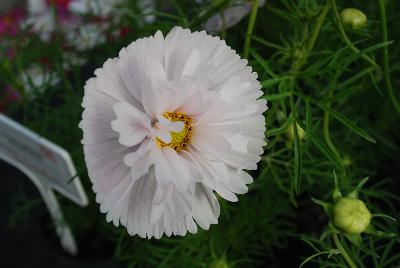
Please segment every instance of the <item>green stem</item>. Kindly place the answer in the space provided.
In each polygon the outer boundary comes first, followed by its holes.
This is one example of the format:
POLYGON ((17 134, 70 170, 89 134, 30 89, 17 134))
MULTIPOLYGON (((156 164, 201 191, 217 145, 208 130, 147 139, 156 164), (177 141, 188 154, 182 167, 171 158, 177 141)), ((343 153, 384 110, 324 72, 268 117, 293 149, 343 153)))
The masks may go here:
POLYGON ((244 55, 243 53, 244 58, 247 58, 249 54, 250 45, 253 31, 257 15, 257 13, 259 6, 259 0, 254 0, 252 3, 252 9, 248 25, 246 33, 244 49, 244 55))
MULTIPOLYGON (((350 49, 357 53, 361 53, 361 51, 356 47, 353 44, 347 35, 342 24, 339 13, 336 6, 335 0, 329 0, 331 4, 337 24, 339 31, 344 42, 348 45, 350 49)), ((372 58, 365 54, 362 54, 361 57, 365 59, 367 61, 377 69, 381 69, 380 68, 372 58)))
MULTIPOLYGON (((342 176, 343 182, 346 186, 346 188, 349 184, 349 181, 346 172, 345 168, 344 168, 342 163, 343 161, 339 152, 334 144, 331 139, 330 132, 330 126, 329 128, 330 122, 330 114, 329 112, 325 110, 324 113, 323 127, 323 131, 324 139, 328 147, 333 153, 337 158, 341 160, 340 164, 341 163, 343 175, 342 176)), ((333 96, 332 95, 332 91, 330 91, 329 97, 333 96)), ((327 103, 327 107, 330 107, 330 103, 327 103)))
POLYGON ((292 62, 291 71, 294 74, 289 81, 290 98, 290 102, 291 112, 294 119, 293 122, 294 144, 295 158, 295 164, 297 159, 298 165, 295 165, 295 169, 294 173, 296 178, 295 180, 294 189, 297 194, 299 192, 301 173, 302 164, 301 145, 299 138, 297 124, 297 118, 298 118, 295 100, 294 97, 294 87, 295 83, 296 75, 300 70, 307 60, 309 54, 312 50, 314 46, 320 31, 323 22, 326 16, 329 6, 327 1, 324 7, 316 22, 312 33, 309 41, 307 44, 303 57, 302 57, 292 62))
MULTIPOLYGON (((323 22, 326 16, 327 12, 329 8, 328 2, 327 2, 324 7, 316 22, 310 39, 308 43, 307 44, 304 56, 297 60, 293 61, 291 68, 291 72, 295 74, 300 70, 307 60, 309 54, 312 50, 314 46, 320 31, 323 22)), ((292 108, 295 108, 294 98, 293 98, 295 75, 291 77, 290 84, 290 90, 291 96, 290 100, 292 108)), ((296 136, 297 128, 296 124, 294 123, 295 136, 296 136)), ((295 118, 295 123, 296 121, 296 113, 294 114, 295 118)))
POLYGON ((340 252, 347 263, 351 268, 357 268, 357 266, 352 260, 343 246, 340 241, 336 233, 333 233, 333 239, 336 246, 340 252))
POLYGON ((177 11, 179 15, 182 20, 182 22, 184 26, 185 27, 189 27, 189 23, 188 19, 187 19, 185 14, 182 9, 176 1, 177 0, 172 0, 172 3, 174 7, 177 11))
POLYGON ((274 48, 278 50, 285 51, 289 50, 288 49, 284 47, 279 45, 265 40, 259 37, 255 36, 254 36, 251 38, 255 40, 255 41, 260 43, 261 44, 265 45, 265 46, 274 48))
MULTIPOLYGON (((341 179, 342 177, 342 183, 347 187, 349 184, 349 180, 347 176, 347 172, 343 166, 343 161, 339 152, 334 144, 331 139, 330 134, 330 130, 329 126, 330 122, 330 116, 329 112, 325 110, 324 113, 323 127, 323 131, 324 139, 328 147, 339 160, 342 168, 342 174, 341 179)), ((326 106, 330 107, 329 102, 326 106)))
POLYGON ((226 40, 226 23, 225 12, 223 11, 221 11, 220 16, 221 14, 222 22, 221 38, 221 39, 226 40))
POLYGON ((328 146, 338 159, 341 159, 340 153, 338 151, 331 140, 330 136, 329 127, 330 117, 329 112, 325 111, 324 114, 324 126, 323 131, 325 142, 326 142, 328 146))
MULTIPOLYGON (((398 102, 394 93, 393 88, 391 81, 390 74, 389 59, 389 55, 388 46, 384 46, 383 48, 384 58, 383 56, 384 66, 383 65, 384 73, 384 79, 388 92, 391 101, 398 114, 400 115, 400 106, 398 102)), ((387 17, 386 14, 385 1, 383 0, 379 0, 380 4, 380 10, 382 25, 382 31, 383 41, 386 42, 388 41, 387 17)))
POLYGON ((311 36, 306 46, 305 52, 304 56, 294 62, 292 66, 292 72, 297 73, 302 67, 306 62, 310 52, 311 52, 314 46, 320 32, 321 27, 324 20, 329 9, 329 7, 328 2, 327 2, 324 7, 316 21, 314 28, 311 34, 311 36))
POLYGON ((308 55, 312 50, 318 37, 323 22, 329 9, 329 6, 327 2, 317 20, 312 33, 309 41, 306 48, 306 52, 307 52, 306 56, 304 60, 305 61, 308 56, 308 55))
MULTIPOLYGON (((323 129, 324 138, 326 143, 330 149, 335 155, 338 159, 342 159, 341 158, 339 151, 336 148, 331 139, 330 134, 330 127, 329 129, 330 121, 330 114, 329 112, 325 110, 324 114, 323 129)), ((332 97, 333 93, 333 92, 330 87, 328 95, 328 99, 332 97)), ((330 106, 330 102, 328 102, 327 105, 328 109, 330 106)))

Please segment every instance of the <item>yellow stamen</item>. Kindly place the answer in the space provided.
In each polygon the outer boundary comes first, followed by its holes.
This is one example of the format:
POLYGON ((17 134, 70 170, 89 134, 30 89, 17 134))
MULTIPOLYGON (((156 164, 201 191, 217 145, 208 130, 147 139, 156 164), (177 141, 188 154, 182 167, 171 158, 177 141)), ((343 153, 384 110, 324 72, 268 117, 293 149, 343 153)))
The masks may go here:
POLYGON ((190 143, 191 136, 192 132, 192 118, 183 113, 179 112, 166 112, 162 115, 167 119, 168 119, 173 122, 181 121, 185 124, 182 130, 183 131, 177 132, 170 131, 171 137, 171 142, 167 144, 159 138, 157 136, 155 141, 159 147, 169 146, 170 147, 177 151, 186 150, 187 150, 190 143))

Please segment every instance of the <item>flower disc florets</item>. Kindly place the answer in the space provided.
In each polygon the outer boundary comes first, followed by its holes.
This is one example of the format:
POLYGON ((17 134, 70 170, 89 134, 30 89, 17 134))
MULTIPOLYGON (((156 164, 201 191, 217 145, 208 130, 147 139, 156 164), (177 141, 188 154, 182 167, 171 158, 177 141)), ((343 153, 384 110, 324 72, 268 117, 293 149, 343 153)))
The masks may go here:
POLYGON ((171 143, 166 143, 160 138, 156 136, 156 143, 161 147, 168 146, 172 148, 176 151, 187 150, 190 142, 192 131, 192 118, 180 112, 167 112, 163 114, 165 118, 173 122, 183 122, 185 127, 179 132, 170 131, 171 139, 171 143))

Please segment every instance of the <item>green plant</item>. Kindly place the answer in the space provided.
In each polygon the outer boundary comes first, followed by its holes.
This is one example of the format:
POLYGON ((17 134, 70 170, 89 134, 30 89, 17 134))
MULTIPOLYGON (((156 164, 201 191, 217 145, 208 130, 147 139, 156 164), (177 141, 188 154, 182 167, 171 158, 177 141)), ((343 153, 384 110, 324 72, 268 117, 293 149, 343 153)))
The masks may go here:
POLYGON ((99 214, 86 172, 80 141, 82 135, 78 127, 81 115, 81 104, 84 82, 106 59, 117 56, 119 49, 137 38, 153 34, 158 28, 166 34, 175 24, 200 31, 206 20, 226 7, 230 1, 207 2, 198 5, 195 1, 174 0, 167 11, 162 9, 164 1, 157 1, 155 23, 144 25, 138 21, 146 14, 140 14, 135 1, 129 0, 118 6, 125 12, 113 26, 129 26, 134 30, 125 37, 77 54, 90 60, 85 66, 75 65, 67 74, 63 70, 62 65, 68 58, 58 38, 51 44, 44 44, 39 40, 24 34, 9 39, 10 44, 17 52, 13 58, 1 57, 0 62, 0 85, 11 85, 21 93, 23 99, 11 107, 9 113, 33 130, 66 148, 71 154, 91 199, 91 206, 82 210, 64 201, 67 219, 78 235, 92 229, 103 238, 116 243, 114 257, 125 262, 128 267, 214 267, 219 260, 224 260, 229 267, 263 267, 266 262, 285 267, 285 258, 292 258, 297 265, 324 267, 393 267, 400 265, 399 240, 399 226, 396 221, 375 220, 377 210, 399 218, 399 198, 394 189, 396 185, 399 142, 399 79, 396 75, 400 70, 400 48, 394 39, 400 35, 400 18, 395 1, 367 1, 362 6, 356 1, 337 1, 297 0, 267 1, 263 8, 254 8, 247 19, 228 29, 222 29, 221 34, 229 45, 249 60, 263 87, 269 108, 265 115, 267 126, 267 145, 250 191, 235 204, 222 202, 220 222, 210 230, 179 238, 163 238, 159 240, 147 240, 129 236, 125 229, 106 224, 103 216, 99 214), (308 200, 313 196, 327 201, 332 191, 332 169, 337 173, 336 187, 340 184, 343 192, 349 192, 360 183, 359 178, 370 176, 370 180, 361 191, 361 199, 372 213, 375 235, 350 236, 329 223, 329 217, 308 200), (44 57, 48 58, 61 82, 56 87, 44 83, 33 99, 27 95, 17 75, 32 62, 37 62, 44 57), (358 8, 368 16, 368 23, 361 29, 350 31, 344 27, 340 18, 340 11, 348 7, 358 8), (292 256, 281 256, 294 236, 311 247, 303 256, 298 251, 291 251, 292 256))

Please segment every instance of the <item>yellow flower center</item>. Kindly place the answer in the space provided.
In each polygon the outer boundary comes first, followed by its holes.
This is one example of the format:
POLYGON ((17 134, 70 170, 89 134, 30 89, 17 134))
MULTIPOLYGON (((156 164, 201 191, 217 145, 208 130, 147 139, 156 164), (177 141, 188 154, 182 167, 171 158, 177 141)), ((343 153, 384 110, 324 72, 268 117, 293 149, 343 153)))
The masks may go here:
POLYGON ((170 131, 171 137, 171 143, 166 143, 157 137, 155 141, 159 147, 168 146, 172 148, 176 151, 187 150, 190 143, 191 136, 192 132, 192 118, 183 113, 179 112, 164 112, 163 116, 173 122, 181 121, 185 124, 181 132, 176 132, 170 131))

